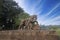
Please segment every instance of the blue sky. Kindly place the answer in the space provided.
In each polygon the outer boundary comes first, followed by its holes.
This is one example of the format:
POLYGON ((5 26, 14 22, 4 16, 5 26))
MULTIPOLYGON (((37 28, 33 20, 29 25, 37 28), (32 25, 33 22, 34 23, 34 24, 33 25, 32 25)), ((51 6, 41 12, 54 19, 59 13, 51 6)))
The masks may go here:
POLYGON ((60 25, 60 0, 15 0, 18 4, 18 5, 24 9, 25 11, 26 12, 31 15, 37 15, 38 19, 37 20, 39 24, 46 25, 60 25))

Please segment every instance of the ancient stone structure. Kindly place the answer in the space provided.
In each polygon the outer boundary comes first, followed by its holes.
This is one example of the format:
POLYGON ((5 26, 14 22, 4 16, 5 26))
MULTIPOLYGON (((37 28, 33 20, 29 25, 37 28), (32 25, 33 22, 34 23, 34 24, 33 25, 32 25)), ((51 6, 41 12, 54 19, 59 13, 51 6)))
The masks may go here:
POLYGON ((60 40, 59 36, 57 35, 55 31, 42 30, 38 30, 40 29, 39 26, 38 22, 36 21, 37 19, 36 15, 34 15, 29 18, 22 20, 20 25, 19 28, 19 29, 23 29, 21 30, 10 30, 6 31, 8 30, 2 31, 0 31, 0 40, 60 40), (24 31, 24 29, 25 29, 25 30, 24 31), (29 30, 26 30, 27 29, 29 30))
POLYGON ((0 40, 60 40, 59 36, 53 33, 51 34, 47 33, 51 31, 42 30, 38 31, 40 30, 37 31, 35 30, 11 30, 7 31, 0 31, 0 40))
POLYGON ((25 29, 32 30, 30 29, 34 30, 38 30, 39 29, 39 25, 37 21, 37 16, 35 15, 31 15, 33 16, 29 16, 31 17, 26 19, 21 20, 21 25, 20 23, 19 29, 25 29))

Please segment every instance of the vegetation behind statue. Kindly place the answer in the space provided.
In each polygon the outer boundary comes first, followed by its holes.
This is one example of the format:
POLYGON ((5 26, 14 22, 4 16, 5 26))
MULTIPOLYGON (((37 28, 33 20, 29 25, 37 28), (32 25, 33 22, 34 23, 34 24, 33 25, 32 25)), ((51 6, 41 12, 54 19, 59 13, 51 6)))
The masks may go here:
POLYGON ((0 3, 0 30, 9 30, 18 29, 19 23, 20 25, 20 21, 21 19, 29 17, 29 14, 25 13, 23 9, 20 7, 18 5, 15 1, 11 0, 1 0, 0 3))

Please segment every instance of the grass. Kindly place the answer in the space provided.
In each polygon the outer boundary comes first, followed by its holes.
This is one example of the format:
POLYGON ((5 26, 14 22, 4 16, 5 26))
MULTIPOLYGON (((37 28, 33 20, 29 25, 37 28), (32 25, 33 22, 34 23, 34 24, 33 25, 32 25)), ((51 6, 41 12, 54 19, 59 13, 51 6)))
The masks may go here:
POLYGON ((56 30, 57 33, 60 37, 60 28, 59 28, 57 29, 56 30))

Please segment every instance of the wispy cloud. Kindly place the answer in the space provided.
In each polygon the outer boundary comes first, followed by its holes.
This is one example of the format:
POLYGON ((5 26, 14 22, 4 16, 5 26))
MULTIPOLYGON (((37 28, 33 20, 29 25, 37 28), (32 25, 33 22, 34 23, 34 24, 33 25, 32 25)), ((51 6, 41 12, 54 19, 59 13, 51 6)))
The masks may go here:
POLYGON ((54 21, 60 19, 60 16, 58 16, 54 18, 53 17, 57 14, 55 14, 49 18, 47 20, 46 17, 51 14, 54 10, 60 6, 60 3, 59 3, 54 7, 53 8, 53 9, 47 13, 47 14, 40 17, 38 18, 40 18, 39 23, 40 21, 39 25, 40 23, 43 24, 49 24, 53 22, 56 22, 54 21), (43 21, 41 21, 42 18, 43 21), (45 19, 46 19, 46 20, 45 21, 45 19))
POLYGON ((56 24, 57 22, 57 25, 60 21, 56 21, 60 19, 60 16, 58 16, 52 19, 49 19, 43 22, 45 23, 42 24, 48 24, 46 25, 51 24, 56 24))
POLYGON ((60 19, 60 16, 58 16, 54 18, 50 21, 54 21, 60 19))
POLYGON ((56 21, 54 22, 46 23, 46 25, 60 25, 60 21, 56 21))
MULTIPOLYGON (((59 13, 60 13, 59 11, 58 13, 56 12, 55 14, 45 20, 46 21, 54 19, 55 21, 54 17, 55 18, 58 16, 55 16, 59 13)), ((57 18, 57 19, 58 19, 59 18, 57 18)))
POLYGON ((24 3, 26 3, 24 1, 26 0, 15 0, 18 4, 20 7, 24 8, 25 7, 24 3))
POLYGON ((36 8, 39 3, 41 3, 41 0, 37 0, 37 2, 32 5, 31 8, 32 11, 36 11, 34 9, 36 8))
MULTIPOLYGON (((57 2, 57 4, 54 7, 52 6, 53 8, 50 11, 47 11, 47 13, 45 13, 44 15, 42 14, 41 16, 40 13, 41 13, 41 11, 44 12, 45 10, 43 9, 44 11, 42 11, 42 8, 41 7, 43 7, 44 4, 45 4, 45 2, 43 2, 44 0, 42 1, 42 0, 38 0, 36 2, 34 1, 35 3, 32 4, 32 6, 29 6, 29 8, 27 8, 28 5, 26 6, 26 5, 25 3, 27 0, 15 0, 19 4, 20 7, 22 7, 25 10, 25 12, 27 12, 28 14, 33 15, 34 14, 38 16, 38 19, 37 20, 39 22, 39 24, 45 24, 45 25, 49 25, 49 24, 60 24, 60 21, 56 21, 60 19, 60 16, 56 16, 57 12, 55 14, 50 16, 50 14, 52 14, 60 6, 60 3, 57 2), (50 16, 49 18, 46 17, 50 16), (40 7, 37 7, 37 5, 40 7), (38 8, 36 9, 36 7, 38 8), (41 4, 41 3, 43 3, 41 4), (38 10, 40 10, 38 11, 38 10), (42 4, 43 4, 43 5, 42 4)), ((47 2, 47 0, 45 0, 47 2)), ((29 4, 31 4, 30 2, 29 4)), ((50 5, 50 4, 49 4, 50 5)))
POLYGON ((48 16, 49 15, 56 9, 60 6, 60 3, 59 3, 54 7, 53 8, 53 9, 47 13, 45 13, 47 14, 43 16, 48 16))
POLYGON ((42 0, 36 0, 36 4, 35 2, 31 7, 31 11, 30 15, 32 15, 36 14, 36 15, 40 13, 37 13, 37 9, 40 9, 40 7, 36 9, 37 5, 42 2, 40 1, 42 0))

